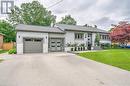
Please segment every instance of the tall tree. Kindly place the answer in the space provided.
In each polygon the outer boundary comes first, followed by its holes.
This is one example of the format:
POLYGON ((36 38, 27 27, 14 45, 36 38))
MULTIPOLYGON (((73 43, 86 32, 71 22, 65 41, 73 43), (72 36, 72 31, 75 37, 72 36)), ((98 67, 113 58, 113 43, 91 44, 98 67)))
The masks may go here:
POLYGON ((20 7, 14 6, 15 7, 11 9, 11 14, 9 16, 9 21, 14 24, 22 23, 25 24, 30 24, 37 25, 48 26, 52 24, 50 23, 55 23, 56 16, 52 15, 51 11, 49 11, 40 4, 41 3, 37 1, 33 1, 30 3, 25 3, 21 4, 21 5, 20 7))
POLYGON ((15 42, 16 38, 16 33, 14 27, 12 25, 5 21, 0 21, 0 33, 4 34, 4 42, 15 42))
POLYGON ((126 45, 130 40, 130 23, 123 21, 121 23, 120 21, 118 25, 114 25, 114 26, 110 33, 111 40, 114 42, 119 42, 121 44, 125 44, 126 45))
POLYGON ((58 23, 63 24, 74 25, 78 24, 77 23, 75 19, 70 16, 72 15, 67 15, 64 17, 62 17, 62 20, 58 23))

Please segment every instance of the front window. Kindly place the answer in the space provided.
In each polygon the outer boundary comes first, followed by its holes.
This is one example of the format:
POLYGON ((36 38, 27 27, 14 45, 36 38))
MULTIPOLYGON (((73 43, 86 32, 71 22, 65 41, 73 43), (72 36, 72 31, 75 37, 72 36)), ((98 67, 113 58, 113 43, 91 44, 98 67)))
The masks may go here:
POLYGON ((109 38, 110 40, 109 35, 101 35, 101 39, 104 40, 109 40, 109 38))
POLYGON ((75 39, 84 39, 84 34, 82 33, 75 33, 75 39))

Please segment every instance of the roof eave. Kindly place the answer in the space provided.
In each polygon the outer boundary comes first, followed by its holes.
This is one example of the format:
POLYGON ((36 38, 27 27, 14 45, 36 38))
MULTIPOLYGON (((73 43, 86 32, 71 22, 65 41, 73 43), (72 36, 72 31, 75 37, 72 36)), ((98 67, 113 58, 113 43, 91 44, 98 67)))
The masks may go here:
POLYGON ((18 33, 18 31, 27 32, 40 32, 44 33, 42 32, 47 33, 65 33, 63 32, 56 32, 44 31, 36 31, 24 30, 17 30, 18 33))
POLYGON ((90 32, 101 33, 108 33, 108 32, 96 31, 91 31, 79 30, 73 30, 67 29, 64 31, 77 31, 86 32, 90 32))

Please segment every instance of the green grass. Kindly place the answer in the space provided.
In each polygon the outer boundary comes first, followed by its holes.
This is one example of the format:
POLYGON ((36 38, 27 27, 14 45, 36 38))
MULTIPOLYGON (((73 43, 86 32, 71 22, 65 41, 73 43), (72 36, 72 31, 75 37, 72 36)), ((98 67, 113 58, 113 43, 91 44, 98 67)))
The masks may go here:
POLYGON ((0 54, 8 52, 5 50, 0 50, 0 54))
POLYGON ((100 62, 114 66, 124 69, 130 71, 130 50, 128 49, 108 49, 110 50, 102 51, 92 52, 88 52, 80 53, 79 55, 86 58, 100 62))

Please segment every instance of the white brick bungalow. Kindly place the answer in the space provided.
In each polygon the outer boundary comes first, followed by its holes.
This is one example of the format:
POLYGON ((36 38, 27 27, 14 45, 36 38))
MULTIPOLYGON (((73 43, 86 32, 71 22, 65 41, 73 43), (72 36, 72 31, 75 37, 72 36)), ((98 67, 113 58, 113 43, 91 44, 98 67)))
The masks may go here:
POLYGON ((109 38, 109 33, 106 31, 99 29, 95 27, 85 26, 68 25, 62 24, 57 24, 53 27, 38 26, 30 25, 19 24, 16 28, 17 34, 17 40, 16 38, 17 44, 17 54, 30 53, 40 53, 57 52, 70 51, 79 50, 83 50, 94 49, 95 45, 95 41, 96 33, 99 33, 101 38, 100 43, 111 43, 110 39, 109 38))

